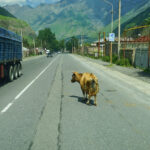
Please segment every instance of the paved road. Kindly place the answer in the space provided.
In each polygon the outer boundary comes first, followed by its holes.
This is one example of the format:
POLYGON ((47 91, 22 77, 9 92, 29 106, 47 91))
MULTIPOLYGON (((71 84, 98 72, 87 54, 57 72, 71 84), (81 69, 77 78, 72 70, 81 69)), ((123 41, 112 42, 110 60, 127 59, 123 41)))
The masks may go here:
POLYGON ((65 55, 60 54, 52 58, 41 57, 37 59, 26 60, 23 64, 24 68, 22 77, 11 83, 5 84, 0 87, 0 145, 0 150, 79 150, 149 150, 150 132, 150 85, 147 83, 137 79, 128 76, 116 71, 114 71, 95 62, 91 62, 79 56, 64 54, 65 55), (98 106, 96 107, 92 104, 89 106, 84 103, 78 82, 73 84, 70 82, 72 71, 85 72, 92 72, 96 74, 99 79, 100 88, 100 92, 98 95, 98 106))

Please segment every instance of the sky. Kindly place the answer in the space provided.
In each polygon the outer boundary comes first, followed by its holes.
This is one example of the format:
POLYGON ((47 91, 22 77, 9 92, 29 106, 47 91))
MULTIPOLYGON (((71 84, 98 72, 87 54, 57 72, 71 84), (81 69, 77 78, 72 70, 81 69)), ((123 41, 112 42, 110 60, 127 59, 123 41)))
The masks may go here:
POLYGON ((47 4, 58 2, 56 1, 61 1, 59 0, 0 0, 0 4, 1 6, 6 5, 16 4, 23 5, 27 4, 32 6, 36 6, 40 4, 41 3, 49 3, 47 4))

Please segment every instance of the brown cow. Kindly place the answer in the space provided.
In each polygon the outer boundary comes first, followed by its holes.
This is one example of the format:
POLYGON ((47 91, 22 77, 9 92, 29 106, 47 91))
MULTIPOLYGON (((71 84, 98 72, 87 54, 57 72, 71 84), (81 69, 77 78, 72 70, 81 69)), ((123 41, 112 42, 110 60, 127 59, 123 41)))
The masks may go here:
POLYGON ((90 73, 83 73, 73 72, 72 78, 71 81, 72 83, 77 82, 80 84, 82 92, 84 96, 84 98, 87 98, 88 95, 87 105, 88 103, 89 105, 90 99, 93 95, 94 97, 94 105, 97 105, 96 98, 96 96, 99 91, 99 86, 97 77, 94 74, 90 73))

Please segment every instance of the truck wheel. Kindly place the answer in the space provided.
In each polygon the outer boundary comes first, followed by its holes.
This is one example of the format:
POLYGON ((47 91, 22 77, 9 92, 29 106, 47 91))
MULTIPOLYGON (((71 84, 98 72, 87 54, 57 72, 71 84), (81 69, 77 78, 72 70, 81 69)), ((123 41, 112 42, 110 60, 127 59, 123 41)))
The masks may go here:
POLYGON ((9 65, 8 74, 8 79, 9 81, 13 81, 14 77, 14 69, 12 65, 10 67, 9 65))
POLYGON ((22 74, 22 67, 21 63, 19 63, 17 69, 18 67, 17 72, 18 70, 18 76, 20 77, 22 74))
POLYGON ((18 65, 16 63, 14 66, 14 79, 17 79, 18 77, 18 70, 17 72, 18 68, 18 65))

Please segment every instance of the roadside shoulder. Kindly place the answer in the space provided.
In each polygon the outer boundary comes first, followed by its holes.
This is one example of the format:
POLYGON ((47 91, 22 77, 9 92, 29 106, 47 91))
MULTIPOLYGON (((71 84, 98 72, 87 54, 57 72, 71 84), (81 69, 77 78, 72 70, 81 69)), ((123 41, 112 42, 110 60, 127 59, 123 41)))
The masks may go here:
POLYGON ((75 55, 82 58, 83 58, 88 61, 91 61, 107 68, 108 68, 113 71, 117 71, 124 74, 139 80, 143 81, 147 83, 150 83, 150 73, 145 72, 141 69, 132 67, 127 67, 119 66, 115 64, 110 65, 110 63, 102 61, 102 60, 97 59, 93 59, 86 57, 81 56, 79 55, 75 55))
POLYGON ((85 63, 89 65, 89 66, 93 66, 96 70, 100 70, 103 71, 112 77, 117 78, 118 80, 119 82, 119 80, 128 84, 135 87, 144 93, 148 95, 150 95, 150 83, 144 81, 134 77, 134 76, 129 75, 115 69, 110 68, 112 67, 107 67, 101 64, 97 61, 94 61, 85 57, 84 57, 77 55, 71 55, 80 61, 85 63))

